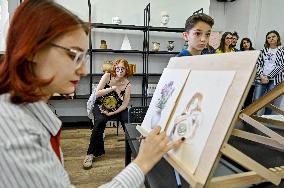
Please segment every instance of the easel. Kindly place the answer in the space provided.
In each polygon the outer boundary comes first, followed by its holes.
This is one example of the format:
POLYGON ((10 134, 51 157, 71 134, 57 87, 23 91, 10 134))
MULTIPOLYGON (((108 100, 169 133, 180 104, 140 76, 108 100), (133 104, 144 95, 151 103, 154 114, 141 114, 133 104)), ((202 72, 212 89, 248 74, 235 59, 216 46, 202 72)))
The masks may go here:
POLYGON ((193 187, 235 187, 269 181, 276 185, 280 183, 281 179, 284 178, 284 166, 267 169, 262 165, 258 163, 227 143, 230 136, 232 135, 244 138, 268 145, 279 149, 284 150, 284 138, 258 122, 259 121, 276 124, 283 127, 283 122, 276 120, 272 120, 264 118, 260 118, 251 116, 257 111, 267 105, 277 112, 283 115, 283 111, 275 107, 267 104, 279 96, 284 93, 284 84, 281 84, 268 94, 259 100, 247 107, 245 110, 241 111, 242 105, 249 90, 250 85, 254 79, 254 71, 255 63, 259 54, 258 50, 250 52, 245 52, 231 53, 216 55, 196 56, 176 58, 171 58, 167 68, 189 68, 192 70, 225 70, 232 70, 236 71, 235 78, 225 98, 213 128, 208 138, 197 168, 193 174, 188 172, 183 166, 187 164, 179 164, 169 156, 165 157, 170 164, 176 168, 179 172, 189 183, 193 187), (212 177, 222 155, 224 155, 251 171, 237 174, 219 177, 212 177), (270 137, 261 136, 235 129, 234 127, 239 118, 250 124, 262 132, 270 137))
MULTIPOLYGON (((232 135, 249 140, 262 144, 270 146, 284 151, 284 138, 261 123, 259 122, 267 123, 278 126, 284 127, 284 121, 277 120, 259 117, 252 114, 265 107, 269 107, 274 111, 284 116, 284 111, 270 104, 273 100, 280 96, 284 93, 284 83, 282 83, 257 101, 256 101, 249 106, 240 113, 239 118, 265 134, 269 137, 259 135, 236 129, 233 130, 232 135)), ((284 166, 281 166, 267 169, 249 158, 227 144, 222 147, 221 151, 223 154, 252 171, 228 176, 223 177, 213 178, 210 185, 213 187, 226 186, 232 185, 237 186, 241 186, 249 184, 254 184, 269 181, 276 185, 278 185, 282 178, 284 178, 284 166)))

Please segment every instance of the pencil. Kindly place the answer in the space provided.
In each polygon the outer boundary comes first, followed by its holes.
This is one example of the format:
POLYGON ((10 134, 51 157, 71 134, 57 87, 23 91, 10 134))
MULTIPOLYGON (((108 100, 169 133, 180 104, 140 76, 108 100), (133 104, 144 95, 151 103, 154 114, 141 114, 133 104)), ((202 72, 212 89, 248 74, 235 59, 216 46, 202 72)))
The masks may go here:
POLYGON ((127 141, 125 140, 129 141, 136 140, 141 140, 147 138, 143 136, 141 137, 135 137, 124 139, 118 139, 118 141, 127 141))

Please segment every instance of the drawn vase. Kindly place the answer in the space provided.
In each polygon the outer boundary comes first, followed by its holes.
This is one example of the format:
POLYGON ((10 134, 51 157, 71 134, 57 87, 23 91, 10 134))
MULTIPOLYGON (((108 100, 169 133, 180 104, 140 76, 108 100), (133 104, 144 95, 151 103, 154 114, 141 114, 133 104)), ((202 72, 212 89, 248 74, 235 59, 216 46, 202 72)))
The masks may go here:
POLYGON ((168 41, 169 44, 168 44, 167 48, 169 52, 173 51, 174 47, 174 41, 168 41))
POLYGON ((160 108, 156 108, 156 110, 153 115, 151 121, 151 129, 152 129, 159 125, 159 121, 160 123, 162 109, 160 108))

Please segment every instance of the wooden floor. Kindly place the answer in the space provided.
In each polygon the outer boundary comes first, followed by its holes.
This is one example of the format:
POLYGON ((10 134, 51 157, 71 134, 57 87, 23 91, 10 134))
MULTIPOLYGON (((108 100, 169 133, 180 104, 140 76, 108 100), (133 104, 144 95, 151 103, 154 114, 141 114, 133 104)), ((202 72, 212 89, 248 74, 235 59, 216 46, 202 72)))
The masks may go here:
POLYGON ((89 142, 91 131, 87 128, 77 128, 69 129, 63 129, 61 139, 61 145, 64 155, 64 165, 70 177, 71 181, 75 186, 80 188, 97 187, 102 184, 109 181, 124 168, 124 150, 125 152, 124 142, 118 142, 117 140, 124 137, 124 133, 121 127, 119 130, 119 136, 116 135, 116 128, 106 128, 105 146, 106 154, 102 157, 96 158, 93 164, 93 168, 89 170, 84 170, 82 166, 83 161, 85 157, 89 142))

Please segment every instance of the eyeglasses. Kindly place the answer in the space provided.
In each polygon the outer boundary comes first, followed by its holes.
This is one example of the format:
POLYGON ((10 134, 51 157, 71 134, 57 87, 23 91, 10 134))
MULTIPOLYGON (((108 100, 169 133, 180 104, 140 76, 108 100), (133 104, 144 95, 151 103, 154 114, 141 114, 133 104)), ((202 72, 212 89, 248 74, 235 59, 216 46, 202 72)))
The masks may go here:
POLYGON ((121 72, 125 71, 125 67, 115 67, 115 69, 116 71, 121 72))
POLYGON ((75 64, 75 69, 79 69, 82 65, 84 63, 85 63, 89 61, 89 55, 86 53, 70 48, 65 47, 52 43, 49 44, 55 47, 60 48, 68 52, 71 57, 72 59, 73 57, 74 66, 75 64))

